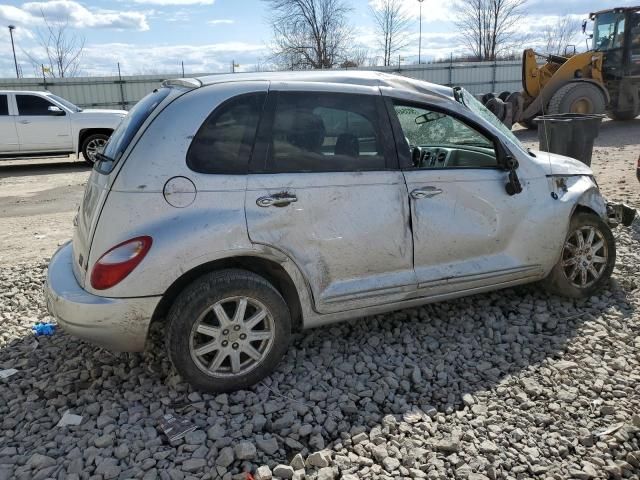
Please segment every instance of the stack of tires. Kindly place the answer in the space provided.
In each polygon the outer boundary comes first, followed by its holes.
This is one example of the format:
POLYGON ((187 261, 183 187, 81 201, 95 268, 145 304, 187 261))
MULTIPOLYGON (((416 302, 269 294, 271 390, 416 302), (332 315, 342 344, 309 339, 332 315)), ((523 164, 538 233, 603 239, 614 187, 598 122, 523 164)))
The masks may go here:
POLYGON ((509 128, 511 128, 515 119, 519 118, 523 109, 524 102, 520 92, 514 92, 504 91, 498 94, 490 93, 482 95, 480 99, 483 104, 489 110, 503 123, 509 128))

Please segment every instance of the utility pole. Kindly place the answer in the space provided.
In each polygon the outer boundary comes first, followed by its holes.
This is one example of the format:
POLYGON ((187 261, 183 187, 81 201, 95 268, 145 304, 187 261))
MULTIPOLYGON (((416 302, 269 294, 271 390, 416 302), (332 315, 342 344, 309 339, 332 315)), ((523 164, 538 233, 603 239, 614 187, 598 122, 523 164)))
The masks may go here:
POLYGON ((15 67, 16 73, 16 77, 20 79, 20 76, 16 57, 15 48, 14 44, 13 31, 16 27, 13 25, 9 25, 8 27, 10 34, 12 48, 15 67))
POLYGON ((420 8, 419 13, 419 54, 418 63, 421 64, 421 47, 422 27, 422 4, 424 0, 418 0, 420 8))

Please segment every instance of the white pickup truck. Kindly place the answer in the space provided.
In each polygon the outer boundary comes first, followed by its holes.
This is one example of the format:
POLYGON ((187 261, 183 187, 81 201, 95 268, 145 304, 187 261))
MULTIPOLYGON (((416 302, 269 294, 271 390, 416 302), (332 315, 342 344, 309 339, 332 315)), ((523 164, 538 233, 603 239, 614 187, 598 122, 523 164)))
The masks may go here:
POLYGON ((101 151, 112 133, 128 112, 124 110, 83 109, 60 97, 45 91, 12 91, 0 90, 0 157, 13 157, 69 154, 82 152, 85 161, 91 164, 95 161, 95 154, 101 151))

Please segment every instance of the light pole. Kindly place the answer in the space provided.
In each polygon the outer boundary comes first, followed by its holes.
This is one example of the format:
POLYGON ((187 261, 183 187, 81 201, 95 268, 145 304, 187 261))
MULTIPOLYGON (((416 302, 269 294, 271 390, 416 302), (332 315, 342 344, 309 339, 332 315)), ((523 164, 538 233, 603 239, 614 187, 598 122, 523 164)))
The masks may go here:
POLYGON ((9 29, 11 40, 13 54, 16 73, 17 78, 19 78, 19 72, 16 58, 14 42, 13 35, 13 31, 16 27, 13 25, 9 25, 8 27, 9 29))
POLYGON ((420 8, 419 13, 419 62, 417 63, 421 64, 421 45, 422 25, 422 4, 424 0, 418 0, 420 8))

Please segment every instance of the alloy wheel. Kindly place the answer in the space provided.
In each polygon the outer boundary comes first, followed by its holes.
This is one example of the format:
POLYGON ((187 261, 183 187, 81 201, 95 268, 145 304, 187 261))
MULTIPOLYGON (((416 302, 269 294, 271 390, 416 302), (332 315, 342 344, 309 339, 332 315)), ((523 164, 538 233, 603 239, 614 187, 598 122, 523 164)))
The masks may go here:
POLYGON ((573 286, 582 289, 589 287, 599 280, 606 268, 608 259, 608 246, 604 235, 595 226, 582 226, 575 230, 566 241, 563 249, 562 258, 562 268, 566 277, 573 286))
POLYGON ((190 353, 193 360, 201 371, 213 377, 225 377, 243 375, 255 368, 266 358, 273 345, 275 334, 275 324, 269 310, 258 300, 245 296, 224 298, 205 309, 194 324, 190 336, 190 353))
POLYGON ((86 147, 86 152, 89 158, 88 158, 91 162, 95 162, 95 157, 97 153, 102 152, 107 142, 105 139, 100 138, 97 138, 90 140, 86 147))

